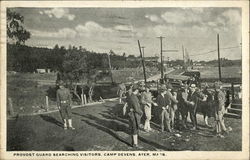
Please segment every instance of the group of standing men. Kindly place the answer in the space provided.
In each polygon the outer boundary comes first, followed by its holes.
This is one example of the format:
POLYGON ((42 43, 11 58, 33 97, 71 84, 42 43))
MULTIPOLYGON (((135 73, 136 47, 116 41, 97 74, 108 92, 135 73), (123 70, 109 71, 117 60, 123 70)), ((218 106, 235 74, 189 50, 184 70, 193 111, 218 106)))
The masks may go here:
MULTIPOLYGON (((207 86, 202 93, 199 88, 198 89, 194 83, 189 86, 183 84, 178 90, 174 90, 171 84, 162 85, 158 90, 158 95, 155 102, 152 99, 153 97, 150 91, 150 86, 147 84, 143 87, 136 85, 131 85, 126 93, 126 102, 125 106, 127 105, 126 109, 129 120, 129 124, 131 132, 132 138, 132 143, 133 147, 138 147, 138 134, 140 129, 142 117, 144 113, 145 115, 144 131, 148 132, 152 131, 150 125, 151 115, 151 106, 158 107, 153 115, 158 118, 162 133, 166 130, 171 132, 175 129, 176 125, 180 125, 184 128, 188 130, 187 123, 188 112, 189 113, 192 124, 191 130, 195 130, 198 129, 196 116, 200 101, 207 101, 208 97, 212 95, 207 92, 207 86)), ((223 117, 225 113, 225 95, 221 88, 220 83, 214 83, 214 94, 212 98, 213 103, 208 103, 203 110, 207 110, 212 111, 215 118, 216 124, 215 128, 217 137, 225 137, 221 134, 228 133, 228 130, 225 126, 223 117)), ((205 119, 205 123, 207 124, 207 119, 205 119)))

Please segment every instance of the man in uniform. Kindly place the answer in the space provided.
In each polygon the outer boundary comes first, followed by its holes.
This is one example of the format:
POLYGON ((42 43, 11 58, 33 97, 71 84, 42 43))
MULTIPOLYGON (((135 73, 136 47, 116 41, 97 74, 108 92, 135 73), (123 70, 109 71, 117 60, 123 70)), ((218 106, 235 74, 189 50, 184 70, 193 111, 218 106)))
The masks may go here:
POLYGON ((138 137, 140 122, 141 118, 143 114, 143 113, 140 106, 139 100, 137 96, 137 95, 139 91, 137 87, 138 86, 133 86, 132 90, 132 94, 128 97, 128 106, 129 114, 128 112, 129 122, 129 126, 131 131, 132 137, 132 143, 133 147, 138 147, 138 137))
POLYGON ((71 99, 71 95, 70 90, 64 87, 64 82, 60 81, 59 84, 59 89, 58 89, 56 94, 57 100, 57 105, 61 113, 62 118, 64 122, 64 128, 65 130, 69 128, 68 127, 73 130, 76 129, 72 126, 72 122, 71 115, 72 117, 71 108, 71 103, 72 103, 71 99))
POLYGON ((228 133, 228 131, 225 126, 224 121, 224 117, 223 117, 225 113, 225 94, 220 90, 220 86, 218 82, 214 84, 215 90, 215 94, 214 98, 215 104, 215 110, 216 126, 216 133, 218 137, 224 138, 224 135, 223 137, 222 132, 227 133, 228 133))
POLYGON ((197 105, 199 100, 203 100, 204 96, 200 93, 198 89, 197 89, 195 84, 191 84, 190 89, 190 91, 187 98, 188 109, 190 114, 190 116, 193 126, 194 127, 190 129, 192 130, 196 130, 197 128, 197 116, 196 118, 197 110, 198 105, 197 107, 197 105))

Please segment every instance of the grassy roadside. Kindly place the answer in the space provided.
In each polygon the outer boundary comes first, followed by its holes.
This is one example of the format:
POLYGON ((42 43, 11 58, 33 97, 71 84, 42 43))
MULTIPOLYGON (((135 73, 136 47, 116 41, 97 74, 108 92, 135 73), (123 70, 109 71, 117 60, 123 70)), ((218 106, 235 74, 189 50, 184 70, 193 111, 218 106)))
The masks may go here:
MULTIPOLYGON (((49 103, 50 107, 55 107, 56 104, 55 100, 56 86, 51 84, 41 84, 37 81, 56 81, 56 73, 44 74, 22 73, 17 73, 15 74, 7 74, 7 96, 12 99, 14 112, 21 114, 33 113, 43 111, 46 106, 46 96, 50 97, 49 98, 49 103)), ((143 73, 141 68, 131 69, 117 70, 112 71, 114 81, 118 83, 122 82, 126 82, 130 81, 143 79, 143 73), (128 78, 132 76, 134 78, 128 78)), ((112 98, 116 97, 117 85, 106 84, 104 85, 99 85, 94 88, 94 94, 93 99, 96 101, 100 100, 100 97, 104 99, 107 98, 112 98)), ((150 76, 158 73, 156 69, 147 70, 147 75, 150 76)), ((104 82, 111 82, 109 77, 104 78, 104 82)), ((80 102, 74 101, 74 104, 78 104, 80 102)))

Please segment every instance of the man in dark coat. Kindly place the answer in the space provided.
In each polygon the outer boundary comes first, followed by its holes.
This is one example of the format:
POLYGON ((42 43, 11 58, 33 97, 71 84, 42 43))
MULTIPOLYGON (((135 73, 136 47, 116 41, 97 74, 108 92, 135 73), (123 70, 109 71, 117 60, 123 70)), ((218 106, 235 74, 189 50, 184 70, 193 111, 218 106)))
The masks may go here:
POLYGON ((193 129, 192 127, 191 130, 196 130, 197 128, 197 116, 196 118, 197 111, 197 107, 198 101, 203 99, 204 97, 198 89, 197 89, 195 84, 191 84, 190 89, 190 91, 187 98, 187 102, 190 115, 191 120, 193 125, 193 129))
POLYGON ((129 126, 131 131, 132 139, 132 143, 133 147, 138 147, 138 137, 140 122, 141 118, 143 114, 143 111, 141 109, 138 97, 137 96, 137 95, 139 91, 137 87, 135 86, 134 85, 132 89, 132 93, 128 98, 128 106, 129 114, 128 112, 129 122, 129 126))
POLYGON ((174 129, 175 119, 175 113, 177 109, 177 102, 178 104, 177 98, 177 94, 175 89, 173 92, 175 94, 172 94, 171 90, 172 92, 173 88, 171 84, 168 84, 167 87, 167 91, 165 95, 165 97, 167 100, 167 102, 169 106, 170 116, 170 120, 171 128, 174 129))
POLYGON ((165 123, 167 126, 167 128, 169 132, 173 132, 172 131, 170 124, 171 119, 170 115, 170 111, 171 97, 172 95, 168 93, 167 92, 167 88, 163 86, 159 90, 159 95, 157 96, 157 100, 156 100, 158 107, 162 109, 160 114, 161 124, 161 131, 164 132, 165 123))
POLYGON ((61 113, 62 118, 64 122, 64 129, 66 130, 68 127, 67 123, 68 125, 69 123, 69 128, 73 130, 75 129, 72 125, 72 121, 71 116, 72 118, 71 107, 71 102, 72 104, 71 98, 71 94, 69 90, 63 86, 65 85, 64 82, 60 81, 59 84, 59 89, 58 89, 56 94, 57 100, 57 105, 61 113))
POLYGON ((180 113, 181 117, 182 126, 186 129, 187 129, 187 125, 188 109, 187 101, 188 93, 188 86, 183 85, 182 87, 181 85, 181 88, 178 92, 177 96, 178 104, 178 112, 180 113))

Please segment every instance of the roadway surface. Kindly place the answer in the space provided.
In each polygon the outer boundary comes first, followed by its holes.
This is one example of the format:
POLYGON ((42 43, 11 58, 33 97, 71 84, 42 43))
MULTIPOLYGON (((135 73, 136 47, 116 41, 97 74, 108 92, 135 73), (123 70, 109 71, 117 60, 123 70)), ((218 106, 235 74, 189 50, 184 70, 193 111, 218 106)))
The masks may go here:
MULTIPOLYGON (((130 146, 131 142, 128 125, 128 121, 126 117, 122 116, 122 105, 119 105, 117 101, 106 101, 106 103, 87 106, 73 109, 73 123, 76 130, 64 130, 62 121, 59 112, 39 115, 18 117, 7 121, 7 150, 10 151, 72 151, 130 151, 137 150, 130 146)), ((241 128, 241 120, 239 119, 226 118, 225 122, 227 127, 229 126, 233 128, 233 131, 223 139, 214 136, 213 129, 204 127, 204 123, 201 116, 198 116, 198 122, 201 129, 194 131, 186 130, 176 131, 173 133, 164 132, 164 133, 159 132, 160 130, 159 123, 156 118, 155 112, 153 112, 153 121, 151 124, 154 132, 147 133, 140 130, 139 144, 143 147, 138 150, 151 151, 160 151, 164 150, 169 151, 190 150, 195 151, 241 151, 241 137, 242 133, 241 128), (174 135, 179 133, 180 137, 174 135)), ((210 120, 211 124, 213 121, 211 118, 210 120)))

